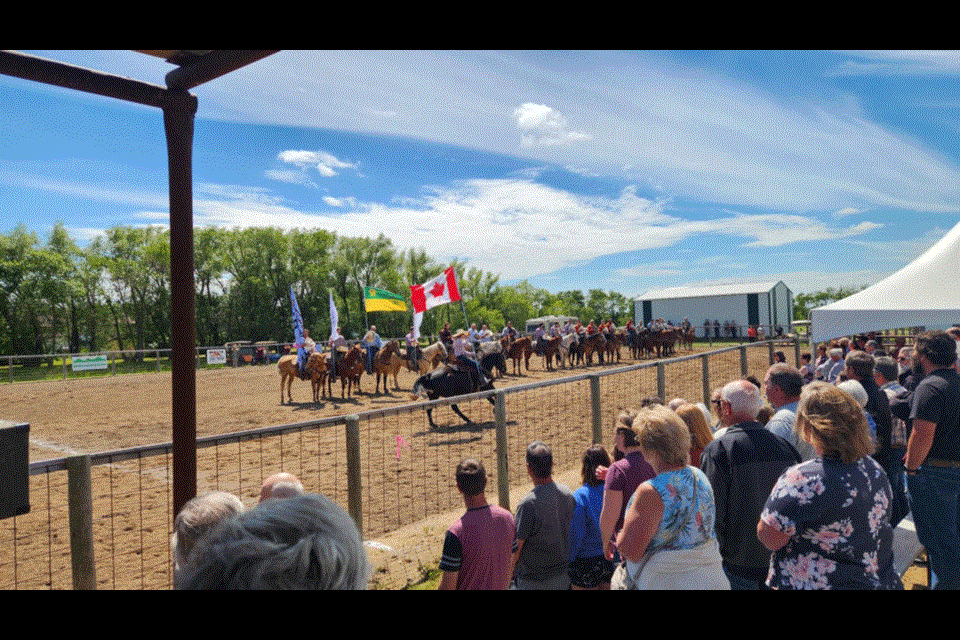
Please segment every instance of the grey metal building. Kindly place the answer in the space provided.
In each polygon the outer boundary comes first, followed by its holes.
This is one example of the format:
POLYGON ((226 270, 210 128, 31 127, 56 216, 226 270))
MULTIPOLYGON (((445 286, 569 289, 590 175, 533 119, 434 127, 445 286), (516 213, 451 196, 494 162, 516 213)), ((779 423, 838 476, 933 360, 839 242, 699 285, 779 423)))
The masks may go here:
POLYGON ((785 333, 789 331, 793 314, 792 291, 781 281, 769 282, 716 285, 696 288, 683 286, 649 291, 634 298, 634 322, 645 327, 653 320, 661 318, 678 325, 687 317, 695 329, 698 337, 703 335, 704 321, 709 320, 712 329, 714 321, 719 321, 722 336, 724 323, 735 322, 740 336, 745 336, 748 326, 762 327, 766 336, 773 335, 778 325, 785 333))

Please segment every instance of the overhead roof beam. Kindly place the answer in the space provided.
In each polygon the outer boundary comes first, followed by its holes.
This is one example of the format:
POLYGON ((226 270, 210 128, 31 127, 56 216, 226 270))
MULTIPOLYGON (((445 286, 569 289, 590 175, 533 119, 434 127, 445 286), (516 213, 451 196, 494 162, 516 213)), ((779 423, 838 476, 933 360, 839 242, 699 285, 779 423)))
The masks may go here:
POLYGON ((217 50, 198 58, 171 71, 165 76, 165 82, 170 89, 187 90, 257 61, 276 52, 278 50, 217 50))
POLYGON ((7 75, 99 95, 128 101, 159 108, 163 108, 164 97, 167 92, 166 88, 118 76, 46 59, 19 52, 0 51, 0 73, 7 75))

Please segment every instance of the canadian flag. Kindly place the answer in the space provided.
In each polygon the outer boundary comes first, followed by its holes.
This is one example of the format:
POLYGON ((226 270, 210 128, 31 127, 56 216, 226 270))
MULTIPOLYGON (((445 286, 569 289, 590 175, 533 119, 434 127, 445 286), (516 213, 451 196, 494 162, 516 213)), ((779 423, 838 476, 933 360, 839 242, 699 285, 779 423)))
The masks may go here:
POLYGON ((421 285, 411 285, 411 303, 414 309, 413 320, 413 332, 416 339, 420 337, 419 328, 422 321, 424 312, 439 305, 461 300, 453 267, 449 267, 440 275, 421 285))
POLYGON ((443 304, 461 300, 453 267, 449 267, 440 275, 421 285, 411 285, 411 302, 415 312, 420 313, 443 304))

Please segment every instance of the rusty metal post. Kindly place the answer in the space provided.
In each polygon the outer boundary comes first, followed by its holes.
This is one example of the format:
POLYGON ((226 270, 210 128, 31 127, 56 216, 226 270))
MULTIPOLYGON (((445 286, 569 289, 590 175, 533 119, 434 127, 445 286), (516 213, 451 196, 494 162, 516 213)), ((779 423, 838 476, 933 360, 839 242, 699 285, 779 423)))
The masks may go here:
POLYGON ((163 113, 168 152, 171 289, 171 322, 173 489, 173 513, 177 514, 186 502, 196 496, 196 380, 194 356, 195 350, 195 305, 192 182, 192 150, 197 99, 185 91, 168 91, 164 94, 163 113))

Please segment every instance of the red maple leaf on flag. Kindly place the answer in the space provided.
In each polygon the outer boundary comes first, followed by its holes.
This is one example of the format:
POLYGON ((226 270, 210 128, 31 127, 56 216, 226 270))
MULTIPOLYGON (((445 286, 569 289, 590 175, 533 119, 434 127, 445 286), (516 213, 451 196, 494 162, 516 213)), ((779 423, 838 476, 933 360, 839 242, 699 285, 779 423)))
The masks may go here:
POLYGON ((441 282, 436 282, 430 291, 431 296, 436 297, 440 297, 444 292, 444 284, 441 282))

